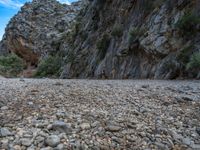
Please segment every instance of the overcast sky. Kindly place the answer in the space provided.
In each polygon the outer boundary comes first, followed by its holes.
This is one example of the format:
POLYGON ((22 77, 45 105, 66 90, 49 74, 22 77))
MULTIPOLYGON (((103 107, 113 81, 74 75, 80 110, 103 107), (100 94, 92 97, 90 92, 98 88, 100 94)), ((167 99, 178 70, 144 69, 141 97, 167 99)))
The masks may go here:
MULTIPOLYGON (((18 12, 21 6, 26 2, 30 1, 32 0, 0 0, 0 40, 1 40, 4 33, 5 28, 10 19, 18 12)), ((74 1, 77 1, 75 0, 57 0, 61 2, 61 3, 65 3, 69 4, 74 1)))

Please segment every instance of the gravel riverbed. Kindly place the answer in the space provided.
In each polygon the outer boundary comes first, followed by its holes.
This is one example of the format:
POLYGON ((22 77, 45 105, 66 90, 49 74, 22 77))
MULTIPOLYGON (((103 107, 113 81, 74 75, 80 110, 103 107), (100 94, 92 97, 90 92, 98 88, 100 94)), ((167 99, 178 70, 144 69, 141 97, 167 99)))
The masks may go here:
POLYGON ((3 150, 91 150, 169 150, 200 150, 200 81, 173 81, 151 80, 75 80, 31 79, 2 79, 0 81, 0 149, 3 150))

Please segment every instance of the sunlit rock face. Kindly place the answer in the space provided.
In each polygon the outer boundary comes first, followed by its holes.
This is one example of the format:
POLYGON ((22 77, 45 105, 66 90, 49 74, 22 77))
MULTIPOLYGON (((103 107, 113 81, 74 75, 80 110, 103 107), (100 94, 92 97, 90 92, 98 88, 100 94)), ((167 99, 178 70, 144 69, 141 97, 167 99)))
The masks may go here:
POLYGON ((33 1, 25 4, 21 9, 10 21, 6 28, 6 31, 0 44, 0 54, 4 54, 8 53, 13 52, 22 58, 28 63, 33 64, 37 64, 38 60, 42 57, 51 52, 59 50, 56 43, 59 39, 67 30, 81 8, 81 2, 71 3, 73 5, 61 4, 55 0, 33 0, 33 1))

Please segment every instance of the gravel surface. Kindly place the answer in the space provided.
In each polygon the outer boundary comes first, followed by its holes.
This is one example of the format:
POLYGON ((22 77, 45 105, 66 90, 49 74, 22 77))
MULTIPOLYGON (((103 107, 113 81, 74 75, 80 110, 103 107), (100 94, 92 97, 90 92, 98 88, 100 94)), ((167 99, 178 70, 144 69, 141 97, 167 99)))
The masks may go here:
POLYGON ((181 150, 200 149, 200 81, 170 81, 148 80, 64 80, 36 79, 0 79, 0 149, 11 150, 72 150, 70 149, 81 150, 89 149, 96 150, 116 150, 120 149, 129 150, 149 150, 153 149, 162 150, 181 150))

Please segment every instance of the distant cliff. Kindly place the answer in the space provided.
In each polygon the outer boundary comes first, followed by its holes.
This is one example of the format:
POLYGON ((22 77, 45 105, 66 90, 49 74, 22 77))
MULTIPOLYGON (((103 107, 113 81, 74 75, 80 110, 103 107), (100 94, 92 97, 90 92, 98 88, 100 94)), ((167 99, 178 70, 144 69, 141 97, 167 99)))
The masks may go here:
POLYGON ((59 42, 60 38, 66 32, 67 32, 70 25, 74 20, 74 19, 81 8, 81 2, 74 3, 71 5, 61 4, 55 0, 34 0, 25 4, 21 9, 10 21, 6 28, 5 34, 0 44, 0 54, 6 54, 12 52, 16 53, 19 57, 23 58, 26 62, 36 66, 41 56, 44 56, 51 52, 58 51, 60 47, 57 47, 56 42, 59 42))
MULTIPOLYGON (((50 67, 51 68, 56 67, 56 74, 62 78, 104 78, 113 79, 146 78, 165 79, 188 78, 200 78, 200 8, 199 0, 158 0, 154 1, 144 0, 89 0, 87 6, 77 7, 75 5, 69 6, 67 10, 63 5, 57 3, 53 4, 48 1, 35 2, 27 4, 21 9, 23 10, 11 20, 6 30, 6 33, 0 47, 1 51, 13 51, 19 56, 34 64, 38 64, 38 58, 44 55, 51 58, 49 62, 56 62, 54 59, 60 60, 59 65, 50 67), (79 10, 78 16, 74 15, 69 22, 70 12, 78 12, 74 10, 79 10), (74 21, 68 28, 68 23, 74 21), (23 20, 16 21, 21 18, 23 20)), ((42 65, 48 66, 48 61, 39 64, 40 75, 44 75, 53 74, 52 70, 44 73, 42 65)))

